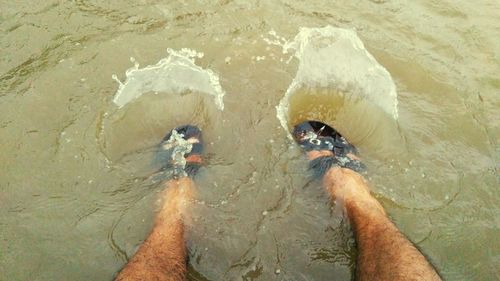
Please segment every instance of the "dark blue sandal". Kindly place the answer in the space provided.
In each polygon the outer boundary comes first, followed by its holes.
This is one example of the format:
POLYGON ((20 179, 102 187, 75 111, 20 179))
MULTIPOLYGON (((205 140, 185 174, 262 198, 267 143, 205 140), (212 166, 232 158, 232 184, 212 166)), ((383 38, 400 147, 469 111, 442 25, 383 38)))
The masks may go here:
POLYGON ((357 155, 357 149, 351 144, 333 128, 323 123, 315 121, 307 121, 300 124, 296 125, 293 132, 293 136, 296 142, 307 152, 315 150, 328 150, 333 152, 333 155, 329 156, 324 156, 313 159, 309 164, 310 169, 314 171, 315 175, 322 176, 329 168, 337 166, 351 169, 357 172, 363 172, 366 170, 366 166, 358 160, 349 157, 348 154, 357 155))
POLYGON ((203 151, 203 143, 201 130, 197 127, 192 125, 184 125, 171 130, 163 139, 159 146, 156 158, 161 167, 160 170, 165 175, 165 179, 172 178, 176 178, 184 176, 194 177, 201 166, 201 155, 203 151))

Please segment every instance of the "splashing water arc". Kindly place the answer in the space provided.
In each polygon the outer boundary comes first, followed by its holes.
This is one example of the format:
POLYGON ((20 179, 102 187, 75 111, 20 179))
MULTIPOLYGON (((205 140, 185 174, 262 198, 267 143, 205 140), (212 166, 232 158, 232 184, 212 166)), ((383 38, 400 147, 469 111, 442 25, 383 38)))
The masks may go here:
POLYGON ((187 123, 197 124, 202 127, 206 124, 217 123, 224 108, 223 100, 225 92, 221 85, 218 74, 210 69, 203 68, 196 64, 195 60, 204 56, 204 54, 195 50, 185 48, 180 50, 167 49, 168 55, 161 59, 157 63, 140 68, 135 59, 131 58, 134 66, 125 71, 125 78, 122 83, 114 74, 113 78, 118 82, 118 88, 113 98, 114 105, 111 111, 103 116, 102 129, 102 145, 110 161, 117 161, 126 155, 131 155, 137 152, 139 147, 145 150, 148 145, 154 145, 159 137, 164 134, 165 130, 187 123))
POLYGON ((222 111, 224 108, 223 98, 225 93, 220 84, 219 78, 211 69, 204 69, 195 64, 195 58, 202 58, 204 54, 190 49, 185 48, 178 51, 167 49, 169 56, 161 60, 154 65, 149 65, 143 68, 139 68, 138 62, 131 68, 126 71, 126 79, 123 83, 113 74, 113 78, 119 83, 119 87, 114 97, 113 102, 120 108, 139 97, 143 94, 149 92, 180 93, 187 91, 193 91, 205 93, 212 96, 218 109, 222 111))
MULTIPOLYGON (((302 28, 292 41, 277 43, 281 40, 268 40, 268 44, 281 45, 284 53, 292 52, 294 58, 298 59, 299 63, 296 75, 277 107, 277 116, 283 128, 288 131, 289 127, 290 98, 301 89, 308 88, 334 88, 336 93, 341 93, 353 98, 361 99, 378 107, 394 120, 398 120, 397 99, 397 94, 395 85, 388 71, 376 61, 374 57, 366 50, 362 42, 354 31, 330 26, 320 28, 302 28)), ((270 32, 271 36, 277 37, 274 32, 270 32)))

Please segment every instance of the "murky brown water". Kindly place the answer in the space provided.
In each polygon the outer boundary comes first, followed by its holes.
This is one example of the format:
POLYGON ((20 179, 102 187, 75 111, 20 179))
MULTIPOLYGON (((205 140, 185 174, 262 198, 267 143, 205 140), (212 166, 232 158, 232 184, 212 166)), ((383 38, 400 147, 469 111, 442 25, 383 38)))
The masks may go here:
MULTIPOLYGON (((190 233, 190 280, 350 280, 355 252, 352 235, 338 214, 332 212, 317 182, 306 179, 303 154, 287 137, 276 116, 276 108, 296 73, 297 61, 288 62, 282 50, 261 40, 271 30, 291 40, 301 27, 335 26, 355 29, 369 51, 392 74, 399 96, 399 118, 397 126, 366 105, 330 120, 359 146, 376 194, 401 230, 427 254, 447 280, 497 280, 500 275, 500 217, 498 163, 500 68, 500 5, 494 1, 418 1, 408 3, 401 1, 304 1, 172 1, 0 1, 0 164, 0 280, 111 280, 150 231, 158 187, 146 178, 152 171, 153 146, 176 124, 194 122, 205 129, 207 164, 199 178, 199 199, 190 233), (112 101, 119 85, 110 77, 114 74, 123 80, 132 56, 143 65, 153 64, 167 56, 166 48, 178 49, 186 47, 205 53, 196 63, 217 73, 225 93, 225 111, 217 111, 211 98, 194 93, 181 96, 147 94, 118 110, 112 101)), ((309 103, 297 96, 295 109, 299 120, 307 113, 328 119, 328 107, 309 112, 309 103)), ((320 95, 327 89, 306 90, 320 95)), ((333 107, 344 102, 330 99, 333 107)))

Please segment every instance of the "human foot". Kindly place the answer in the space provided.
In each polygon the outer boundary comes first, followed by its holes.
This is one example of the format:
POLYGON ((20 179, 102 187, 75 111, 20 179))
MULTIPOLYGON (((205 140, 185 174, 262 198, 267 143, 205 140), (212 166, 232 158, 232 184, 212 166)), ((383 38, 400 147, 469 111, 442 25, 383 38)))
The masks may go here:
POLYGON ((293 136, 296 141, 306 152, 309 161, 309 165, 316 175, 322 176, 328 194, 334 199, 338 199, 343 201, 347 197, 366 198, 371 197, 365 179, 358 173, 366 170, 365 166, 356 155, 358 150, 334 129, 323 123, 314 121, 307 121, 297 125, 294 129, 293 136))
POLYGON ((367 168, 362 164, 357 156, 357 149, 352 145, 334 129, 323 123, 315 121, 307 121, 300 124, 296 125, 293 132, 293 136, 295 140, 306 152, 307 156, 310 161, 310 168, 318 175, 323 176, 331 167, 341 167, 350 169, 360 173, 367 168))
POLYGON ((159 149, 157 155, 157 160, 161 162, 161 172, 169 172, 170 177, 175 178, 190 176, 192 179, 198 171, 201 166, 202 162, 201 154, 203 150, 202 134, 200 129, 198 127, 190 125, 184 125, 171 130, 163 139, 159 146, 159 149))

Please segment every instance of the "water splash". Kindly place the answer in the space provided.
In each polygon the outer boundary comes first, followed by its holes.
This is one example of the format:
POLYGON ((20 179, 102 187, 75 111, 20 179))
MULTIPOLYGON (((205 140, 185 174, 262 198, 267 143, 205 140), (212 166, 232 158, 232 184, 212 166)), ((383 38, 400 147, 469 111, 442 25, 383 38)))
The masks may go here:
POLYGON ((126 71, 126 78, 125 82, 120 81, 114 74, 113 78, 119 83, 119 87, 114 97, 113 102, 120 108, 144 94, 150 92, 175 93, 182 93, 186 91, 193 91, 205 93, 213 96, 217 108, 222 111, 224 108, 223 98, 226 92, 221 88, 219 76, 215 72, 210 69, 204 69, 195 64, 195 58, 203 58, 203 53, 190 49, 184 48, 179 51, 168 49, 168 57, 161 60, 154 65, 149 65, 143 68, 139 68, 139 64, 132 58, 131 59, 135 66, 126 71))
POLYGON ((183 134, 179 134, 176 130, 173 130, 171 136, 167 141, 162 144, 162 149, 167 150, 171 150, 171 159, 173 164, 180 166, 184 169, 186 165, 186 160, 184 155, 190 153, 192 149, 192 143, 185 139, 183 134))
POLYGON ((274 31, 269 32, 270 38, 264 39, 268 44, 282 46, 284 54, 292 53, 289 61, 294 58, 298 59, 299 63, 296 75, 277 107, 277 116, 283 128, 288 131, 289 98, 299 89, 305 87, 334 88, 340 92, 369 101, 379 107, 396 121, 398 117, 396 87, 388 71, 376 61, 374 57, 366 50, 362 42, 354 31, 327 26, 322 28, 302 28, 292 41, 288 41, 282 37, 278 36, 274 31))

